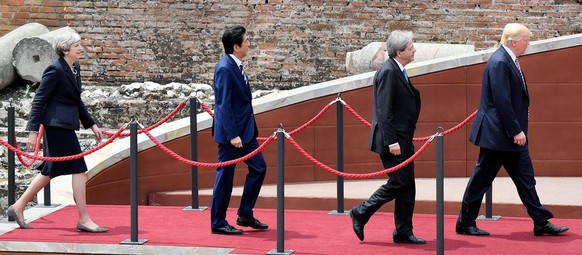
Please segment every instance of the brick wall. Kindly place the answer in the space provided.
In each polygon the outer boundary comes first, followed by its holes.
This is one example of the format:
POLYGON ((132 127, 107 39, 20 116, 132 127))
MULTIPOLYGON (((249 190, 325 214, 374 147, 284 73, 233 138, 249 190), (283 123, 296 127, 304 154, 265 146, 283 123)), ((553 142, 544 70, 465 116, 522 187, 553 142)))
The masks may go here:
POLYGON ((384 41, 390 30, 407 29, 416 32, 416 42, 473 44, 478 50, 495 46, 504 25, 510 22, 524 23, 534 34, 533 41, 582 32, 582 0, 561 0, 545 1, 505 0, 385 1, 305 0, 301 1, 281 0, 161 0, 157 1, 123 0, 108 1, 0 0, 0 36, 27 22, 39 22, 52 29, 68 25, 77 29, 85 40, 87 55, 83 62, 85 84, 102 85, 118 85, 147 80, 160 83, 179 82, 212 83, 214 65, 223 53, 220 37, 225 27, 235 24, 244 24, 249 31, 251 50, 245 64, 254 88, 276 88, 287 89, 347 76, 345 65, 346 52, 357 50, 373 41, 384 41))

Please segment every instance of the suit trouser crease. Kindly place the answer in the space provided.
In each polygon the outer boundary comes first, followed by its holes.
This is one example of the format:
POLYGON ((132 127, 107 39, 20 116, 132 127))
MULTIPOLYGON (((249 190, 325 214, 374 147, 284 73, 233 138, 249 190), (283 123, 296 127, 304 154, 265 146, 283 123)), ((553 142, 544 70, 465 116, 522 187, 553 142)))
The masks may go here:
MULTIPOLYGON (((360 219, 363 224, 367 223, 373 214, 385 204, 393 200, 395 201, 394 210, 395 234, 402 235, 411 235, 413 230, 412 220, 415 202, 415 191, 414 162, 412 162, 399 170, 388 174, 389 180, 375 191, 370 198, 354 208, 353 211, 354 215, 360 219)), ((387 169, 397 165, 407 159, 407 157, 381 154, 380 155, 384 168, 387 169)))
MULTIPOLYGON (((213 228, 219 228, 227 225, 226 216, 226 212, 228 208, 233 188, 233 183, 236 164, 217 168, 216 173, 216 178, 213 192, 211 208, 211 224, 213 228)), ((246 176, 243 192, 241 198, 241 202, 237 214, 242 217, 254 217, 253 212, 266 172, 266 164, 261 151, 260 153, 243 162, 248 165, 248 172, 246 176)), ((254 140, 244 145, 242 148, 236 148, 229 144, 218 144, 218 161, 223 162, 239 158, 250 153, 259 147, 258 141, 254 140)))
POLYGON ((504 167, 515 185, 519 196, 529 215, 533 220, 535 225, 542 225, 549 219, 554 218, 553 214, 542 205, 539 199, 535 186, 536 182, 534 176, 533 165, 527 148, 521 151, 515 152, 505 152, 481 148, 476 166, 467 186, 463 197, 462 206, 458 221, 462 226, 476 226, 476 221, 482 202, 483 196, 488 190, 499 171, 502 165, 504 167))

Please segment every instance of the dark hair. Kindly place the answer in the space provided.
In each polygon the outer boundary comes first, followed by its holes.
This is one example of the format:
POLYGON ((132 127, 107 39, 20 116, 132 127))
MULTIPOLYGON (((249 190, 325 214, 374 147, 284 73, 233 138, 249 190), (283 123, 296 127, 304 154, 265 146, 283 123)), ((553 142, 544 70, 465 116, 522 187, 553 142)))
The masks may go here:
POLYGON ((244 34, 246 33, 246 29, 244 27, 240 26, 234 26, 227 28, 223 34, 222 39, 224 50, 226 54, 232 54, 234 49, 234 45, 238 45, 241 46, 243 42, 244 38, 244 34))

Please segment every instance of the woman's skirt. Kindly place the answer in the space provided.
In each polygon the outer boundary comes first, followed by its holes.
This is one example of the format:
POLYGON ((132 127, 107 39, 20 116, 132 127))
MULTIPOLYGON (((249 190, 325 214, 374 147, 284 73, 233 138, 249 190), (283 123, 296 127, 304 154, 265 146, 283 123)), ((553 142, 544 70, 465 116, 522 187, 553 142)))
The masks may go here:
MULTIPOLYGON (((76 155, 82 153, 77 136, 74 130, 66 129, 58 127, 44 126, 44 155, 48 157, 59 157, 76 155)), ((63 175, 82 173, 87 171, 87 167, 83 157, 77 159, 65 161, 47 161, 43 163, 41 174, 52 178, 63 175)))

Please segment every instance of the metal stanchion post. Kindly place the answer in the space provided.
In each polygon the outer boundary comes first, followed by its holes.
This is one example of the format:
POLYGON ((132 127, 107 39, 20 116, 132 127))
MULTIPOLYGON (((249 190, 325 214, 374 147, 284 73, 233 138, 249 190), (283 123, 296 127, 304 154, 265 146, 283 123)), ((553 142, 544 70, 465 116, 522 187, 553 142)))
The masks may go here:
MULTIPOLYGON (((343 105, 340 100, 340 96, 338 93, 338 100, 336 100, 336 123, 336 139, 337 143, 336 148, 337 170, 343 173, 344 163, 344 144, 343 105)), ((348 212, 345 212, 344 205, 344 178, 340 176, 337 176, 337 210, 333 210, 327 214, 338 215, 348 215, 348 212)))
MULTIPOLYGON (((197 131, 197 99, 194 97, 190 97, 189 101, 190 103, 190 108, 189 112, 190 116, 190 138, 191 156, 191 160, 196 161, 198 160, 197 131)), ((198 175, 198 166, 191 166, 191 205, 183 209, 185 210, 204 211, 209 207, 203 206, 199 206, 199 198, 198 175)))
POLYGON ((138 187, 138 183, 137 166, 138 162, 137 129, 137 124, 134 120, 130 124, 130 196, 131 218, 131 238, 120 242, 120 244, 133 244, 142 245, 148 241, 147 239, 138 239, 138 193, 137 195, 138 187))
POLYGON ((285 137, 284 130, 282 124, 279 124, 279 127, 277 131, 277 248, 269 251, 265 254, 292 254, 295 250, 285 250, 284 247, 284 161, 284 141, 285 137))
POLYGON ((486 193, 486 208, 485 215, 481 215, 477 217, 477 220, 498 220, 502 217, 499 215, 493 216, 492 209, 492 187, 491 185, 486 193))
MULTIPOLYGON (((15 203, 16 199, 16 193, 15 170, 15 154, 12 150, 8 150, 8 204, 11 205, 15 203)), ((8 109, 8 143, 14 147, 16 143, 15 138, 15 113, 11 97, 10 102, 8 109)), ((10 217, 7 219, 11 221, 17 220, 10 217)))
POLYGON ((437 255, 444 255, 444 138, 442 134, 442 128, 438 128, 438 133, 436 137, 436 202, 436 218, 437 240, 437 255))

